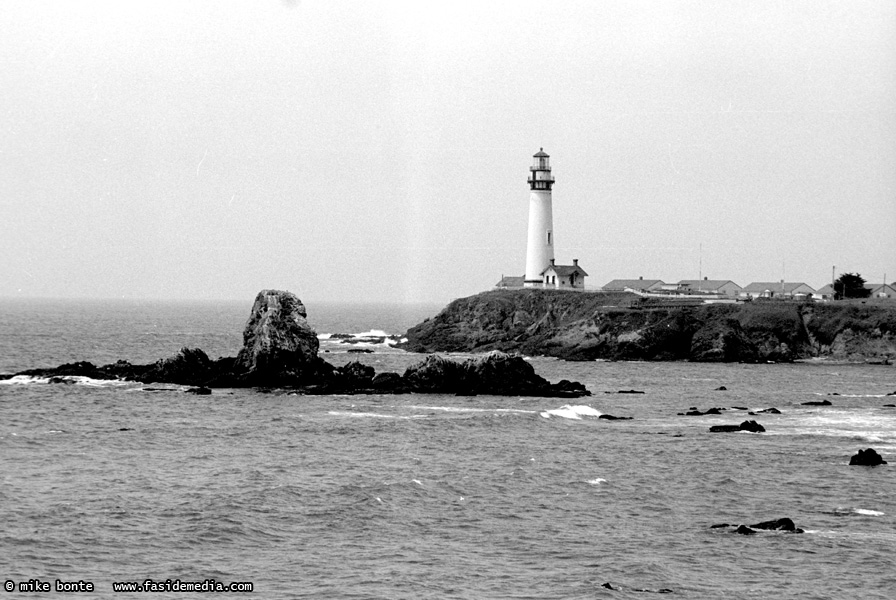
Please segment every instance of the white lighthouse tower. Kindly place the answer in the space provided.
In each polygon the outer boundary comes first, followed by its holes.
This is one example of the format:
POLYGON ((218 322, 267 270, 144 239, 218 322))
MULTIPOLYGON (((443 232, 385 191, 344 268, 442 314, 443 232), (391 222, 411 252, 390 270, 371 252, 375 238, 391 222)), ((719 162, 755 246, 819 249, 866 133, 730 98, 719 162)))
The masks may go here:
POLYGON ((542 273, 554 262, 554 245, 552 219, 552 186, 554 182, 548 155, 541 149, 535 154, 528 181, 530 189, 528 235, 526 265, 524 287, 541 287, 543 283, 542 273))

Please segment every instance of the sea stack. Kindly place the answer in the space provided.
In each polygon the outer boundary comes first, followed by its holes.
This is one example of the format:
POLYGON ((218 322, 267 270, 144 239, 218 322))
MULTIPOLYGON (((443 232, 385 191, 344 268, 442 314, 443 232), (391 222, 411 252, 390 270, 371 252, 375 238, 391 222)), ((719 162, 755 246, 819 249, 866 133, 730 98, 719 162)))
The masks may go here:
POLYGON ((250 316, 243 333, 244 344, 236 358, 234 371, 255 378, 270 380, 290 379, 294 377, 301 377, 317 369, 319 342, 316 334, 307 322, 305 307, 296 295, 290 292, 275 290, 262 290, 256 297, 250 316))

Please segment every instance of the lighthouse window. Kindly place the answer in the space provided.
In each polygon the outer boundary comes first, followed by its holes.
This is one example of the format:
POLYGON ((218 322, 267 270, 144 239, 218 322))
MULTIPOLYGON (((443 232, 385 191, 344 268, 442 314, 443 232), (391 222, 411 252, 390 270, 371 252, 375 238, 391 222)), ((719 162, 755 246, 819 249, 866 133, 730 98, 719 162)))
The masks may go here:
POLYGON ((551 245, 552 243, 552 233, 551 231, 547 231, 547 245, 551 245))

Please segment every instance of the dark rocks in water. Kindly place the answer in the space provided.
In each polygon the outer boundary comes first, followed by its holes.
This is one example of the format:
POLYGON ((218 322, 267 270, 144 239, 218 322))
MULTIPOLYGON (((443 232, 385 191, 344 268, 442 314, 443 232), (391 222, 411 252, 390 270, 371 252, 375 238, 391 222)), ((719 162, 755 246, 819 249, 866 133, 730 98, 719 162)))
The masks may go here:
POLYGON ((803 533, 803 529, 796 528, 794 522, 789 518, 782 518, 774 520, 766 521, 748 526, 753 529, 766 530, 777 530, 798 533, 803 533))
POLYGON ((607 414, 602 414, 597 418, 601 419, 610 420, 632 420, 632 417, 619 417, 607 414))
POLYGON ((896 404, 884 404, 883 407, 896 407, 896 404))
POLYGON ((721 386, 717 388, 713 391, 727 391, 727 387, 723 386, 721 386))
POLYGON ((183 347, 175 357, 161 359, 152 365, 149 370, 137 378, 142 383, 157 383, 161 382, 185 385, 201 385, 213 376, 213 363, 202 350, 183 347))
POLYGON ((694 407, 692 407, 685 413, 678 413, 679 415, 688 416, 718 415, 722 414, 722 412, 726 408, 713 407, 704 412, 702 412, 694 407))
POLYGON ((887 393, 886 396, 896 396, 896 391, 892 391, 894 392, 887 393))
POLYGON ((643 394, 646 392, 638 390, 631 389, 629 390, 620 390, 616 392, 619 394, 643 394))
POLYGON ((198 395, 211 395, 212 391, 209 387, 200 386, 198 387, 193 387, 186 390, 185 389, 185 393, 193 394, 198 395))
POLYGON ((754 412, 757 414, 781 414, 781 411, 773 407, 769 408, 759 410, 754 412))
POLYGON ((765 428, 754 420, 743 421, 740 425, 718 425, 710 427, 710 432, 729 432, 746 431, 756 433, 760 433, 765 431, 765 428))
MULTIPOLYGON (((771 520, 749 525, 749 526, 741 524, 734 529, 733 533, 744 535, 755 535, 761 531, 780 531, 788 533, 804 533, 804 530, 796 527, 793 521, 789 518, 782 518, 771 520)), ((724 524, 711 525, 711 529, 736 527, 734 525, 724 524)))
POLYGON ((862 466, 876 466, 885 464, 889 464, 873 449, 869 448, 865 450, 858 450, 858 453, 850 458, 849 465, 862 466))
POLYGON ((521 357, 494 351, 485 355, 468 359, 461 363, 436 355, 429 355, 422 361, 409 367, 402 378, 409 391, 429 393, 460 393, 464 395, 484 394, 559 397, 578 397, 591 395, 582 384, 565 380, 557 384, 552 384, 535 373, 534 368, 521 357))
POLYGON ((345 388, 350 390, 357 389, 371 388, 376 373, 374 368, 356 361, 354 361, 336 369, 334 373, 334 385, 341 388, 345 388))
POLYGON ((827 400, 823 400, 821 401, 813 401, 803 402, 802 405, 811 406, 829 406, 833 404, 829 401, 827 400))
POLYGON ((747 407, 735 406, 730 407, 735 410, 748 410, 748 408, 747 407))
POLYGON ((351 348, 345 351, 348 353, 371 353, 375 352, 371 349, 367 348, 351 348))
POLYGON ((605 582, 600 586, 609 590, 626 592, 649 593, 665 594, 670 593, 674 593, 672 589, 667 588, 651 589, 629 587, 618 584, 613 584, 609 582, 605 582))
POLYGON ((133 428, 123 427, 124 428, 119 428, 118 432, 119 431, 131 431, 135 430, 133 428))
POLYGON ((459 362, 433 355, 408 368, 403 376, 396 373, 377 374, 373 368, 355 361, 338 368, 318 357, 319 345, 317 335, 307 322, 305 307, 293 293, 275 290, 264 290, 257 295, 243 334, 243 346, 238 355, 213 361, 201 350, 184 347, 176 356, 147 365, 133 365, 123 360, 101 367, 85 361, 65 364, 53 369, 36 369, 17 373, 26 376, 53 378, 60 383, 67 383, 72 376, 194 386, 187 393, 208 394, 211 388, 232 387, 256 387, 260 392, 272 388, 293 388, 298 393, 326 395, 336 393, 453 393, 466 395, 487 394, 574 398, 591 395, 581 383, 565 380, 553 384, 535 373, 534 368, 521 357, 495 351, 459 362))
POLYGON ((396 393, 402 390, 404 382, 400 374, 392 372, 384 372, 375 375, 371 382, 371 386, 374 390, 382 392, 389 392, 396 393))

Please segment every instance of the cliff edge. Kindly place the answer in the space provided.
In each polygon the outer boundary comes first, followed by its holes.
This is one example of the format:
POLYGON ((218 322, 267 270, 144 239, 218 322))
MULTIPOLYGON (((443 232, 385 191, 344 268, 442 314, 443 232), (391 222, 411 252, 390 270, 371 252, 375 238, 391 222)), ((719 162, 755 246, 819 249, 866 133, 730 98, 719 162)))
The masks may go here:
POLYGON ((891 362, 896 360, 896 304, 829 303, 758 301, 734 304, 705 304, 690 306, 673 306, 658 304, 629 293, 586 293, 552 290, 530 289, 522 290, 493 290, 453 301, 437 315, 408 330, 404 350, 419 352, 451 351, 478 352, 496 350, 557 357, 569 360, 679 360, 725 362, 785 362, 816 357, 858 362, 891 362))

